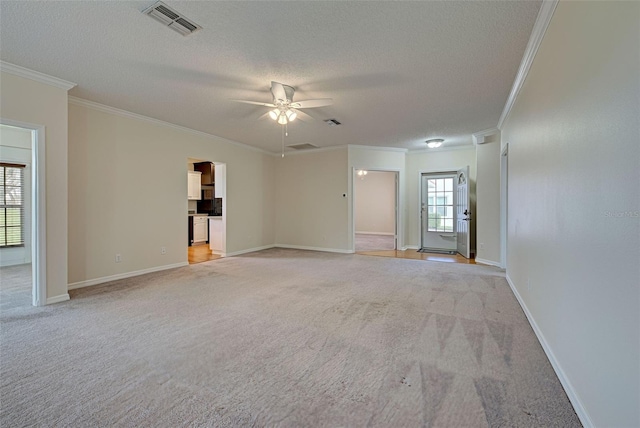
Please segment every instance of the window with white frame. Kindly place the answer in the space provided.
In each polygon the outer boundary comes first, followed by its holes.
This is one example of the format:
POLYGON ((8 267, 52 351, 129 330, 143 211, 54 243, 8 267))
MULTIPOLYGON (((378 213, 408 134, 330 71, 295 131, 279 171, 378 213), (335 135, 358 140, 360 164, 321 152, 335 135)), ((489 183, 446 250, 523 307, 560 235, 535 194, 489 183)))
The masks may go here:
POLYGON ((0 248, 7 247, 24 246, 24 175, 25 165, 5 163, 0 163, 0 248))
POLYGON ((428 231, 439 232, 453 232, 454 228, 454 201, 453 178, 434 178, 428 180, 427 198, 428 212, 428 231))

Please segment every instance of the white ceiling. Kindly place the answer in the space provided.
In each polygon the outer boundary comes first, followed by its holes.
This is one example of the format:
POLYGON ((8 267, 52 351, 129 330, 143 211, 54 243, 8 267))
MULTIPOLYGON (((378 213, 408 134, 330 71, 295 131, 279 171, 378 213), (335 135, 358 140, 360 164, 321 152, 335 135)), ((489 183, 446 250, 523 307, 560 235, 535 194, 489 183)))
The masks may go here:
POLYGON ((281 144, 281 127, 268 118, 258 119, 268 109, 229 101, 234 98, 270 102, 269 83, 273 80, 296 87, 295 101, 312 98, 333 98, 333 106, 304 110, 317 120, 291 123, 286 144, 310 143, 322 147, 351 144, 419 149, 427 138, 445 138, 445 146, 471 144, 471 134, 496 126, 512 85, 540 6, 541 1, 351 2, 246 2, 168 1, 164 2, 204 28, 186 38, 139 12, 155 1, 0 1, 0 59, 79 84, 70 95, 184 126, 277 153, 281 144), (322 121, 334 117, 344 124, 338 127, 330 127, 322 121))

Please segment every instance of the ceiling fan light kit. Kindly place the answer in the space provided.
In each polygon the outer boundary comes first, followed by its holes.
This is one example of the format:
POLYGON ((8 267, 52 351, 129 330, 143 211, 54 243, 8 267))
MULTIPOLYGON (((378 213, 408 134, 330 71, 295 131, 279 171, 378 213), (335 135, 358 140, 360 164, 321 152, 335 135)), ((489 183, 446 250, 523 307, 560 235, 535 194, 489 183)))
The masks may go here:
POLYGON ((313 108, 327 106, 332 104, 332 100, 327 98, 325 99, 318 99, 306 100, 298 102, 293 102, 293 98, 295 91, 293 87, 272 81, 270 90, 273 97, 273 103, 267 103, 255 101, 241 100, 233 100, 238 102, 269 107, 273 107, 275 109, 270 111, 268 115, 272 120, 277 121, 278 124, 285 125, 295 120, 298 115, 297 109, 313 108))

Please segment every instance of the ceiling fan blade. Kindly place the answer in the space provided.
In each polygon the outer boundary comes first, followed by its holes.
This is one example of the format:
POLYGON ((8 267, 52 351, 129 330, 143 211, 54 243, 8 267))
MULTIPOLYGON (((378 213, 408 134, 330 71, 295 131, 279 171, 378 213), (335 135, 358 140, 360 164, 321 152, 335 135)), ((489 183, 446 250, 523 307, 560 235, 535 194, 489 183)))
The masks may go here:
POLYGON ((272 81, 271 84, 271 91, 274 97, 274 101, 275 100, 287 101, 287 97, 283 84, 276 82, 272 81))
POLYGON ((314 118, 301 110, 296 110, 297 116, 297 120, 301 120, 302 122, 306 122, 314 120, 314 118))
POLYGON ((332 104, 332 99, 318 99, 306 100, 292 103, 290 107, 297 108, 313 108, 327 106, 332 104))
POLYGON ((258 102, 254 101, 240 100, 231 100, 231 101, 243 103, 247 104, 258 105, 268 107, 275 107, 277 106, 271 103, 258 102))

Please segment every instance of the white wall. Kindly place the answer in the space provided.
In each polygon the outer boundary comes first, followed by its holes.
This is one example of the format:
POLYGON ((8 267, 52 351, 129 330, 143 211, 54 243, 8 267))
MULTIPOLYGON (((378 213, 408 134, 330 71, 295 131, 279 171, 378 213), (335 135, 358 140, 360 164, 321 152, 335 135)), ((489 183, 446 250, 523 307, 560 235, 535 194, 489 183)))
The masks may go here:
POLYGON ((640 297, 640 62, 640 2, 568 2, 560 1, 525 82, 502 130, 502 141, 509 144, 508 246, 507 273, 558 368, 570 387, 568 391, 584 421, 603 427, 640 427, 640 297))
POLYGON ((187 158, 206 159, 227 164, 226 231, 227 253, 234 253, 271 245, 275 242, 274 227, 274 159, 272 155, 234 144, 220 138, 124 114, 114 110, 74 100, 69 104, 69 281, 72 287, 111 276, 187 263, 187 158), (115 253, 122 254, 122 263, 115 263, 115 253), (166 246, 167 254, 161 255, 160 246, 166 246))
POLYGON ((23 220, 24 246, 18 247, 0 248, 0 266, 6 266, 29 263, 31 262, 31 196, 32 152, 31 148, 32 140, 32 131, 15 127, 0 125, 0 161, 4 162, 22 164, 27 166, 24 168, 23 195, 23 220))
POLYGON ((276 199, 277 203, 276 216, 276 243, 282 246, 344 252, 350 251, 348 235, 348 186, 347 149, 343 147, 334 149, 287 154, 284 158, 277 157, 275 164, 276 177, 276 199))
POLYGON ((359 176, 354 180, 355 216, 355 229, 356 233, 363 233, 389 235, 395 235, 396 173, 392 172, 376 171, 368 171, 366 176, 359 176))
POLYGON ((421 232, 420 227, 420 172, 456 171, 460 168, 470 166, 469 174, 470 194, 472 210, 471 239, 471 247, 475 249, 475 196, 476 174, 476 151, 474 146, 468 148, 452 150, 438 150, 408 152, 406 156, 406 174, 407 178, 406 193, 407 203, 406 207, 405 246, 412 248, 419 248, 421 232))
POLYGON ((476 192, 476 250, 476 260, 481 262, 500 265, 501 261, 500 234, 500 155, 501 145, 499 135, 495 135, 487 138, 487 142, 476 146, 477 165, 476 192))
POLYGON ((46 294, 48 299, 63 299, 67 297, 67 261, 68 257, 67 246, 67 158, 68 96, 66 90, 7 73, 0 72, 0 115, 4 119, 45 126, 46 166, 46 190, 47 194, 46 209, 46 245, 47 257, 46 278, 47 290, 46 294))

